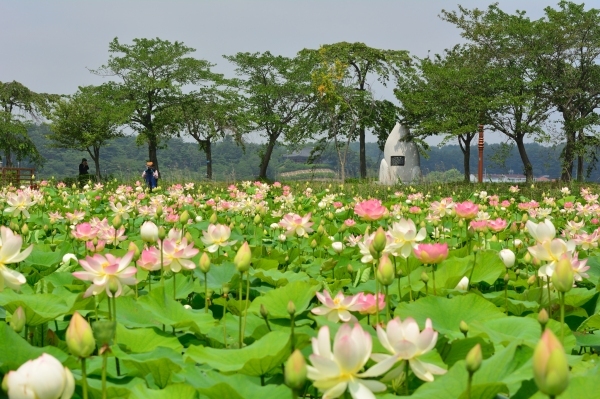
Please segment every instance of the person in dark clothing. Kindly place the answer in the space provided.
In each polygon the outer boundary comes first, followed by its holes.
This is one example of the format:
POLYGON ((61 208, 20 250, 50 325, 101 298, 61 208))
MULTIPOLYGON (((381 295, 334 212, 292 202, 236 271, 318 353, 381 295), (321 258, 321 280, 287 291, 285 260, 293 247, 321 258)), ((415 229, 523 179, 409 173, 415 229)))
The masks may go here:
POLYGON ((149 188, 149 189, 151 193, 153 189, 157 187, 158 173, 158 172, 153 166, 153 162, 149 160, 146 164, 146 169, 142 174, 142 176, 145 180, 149 188))
POLYGON ((79 180, 80 186, 83 186, 88 179, 88 172, 89 168, 86 157, 85 159, 84 157, 79 165, 79 180))

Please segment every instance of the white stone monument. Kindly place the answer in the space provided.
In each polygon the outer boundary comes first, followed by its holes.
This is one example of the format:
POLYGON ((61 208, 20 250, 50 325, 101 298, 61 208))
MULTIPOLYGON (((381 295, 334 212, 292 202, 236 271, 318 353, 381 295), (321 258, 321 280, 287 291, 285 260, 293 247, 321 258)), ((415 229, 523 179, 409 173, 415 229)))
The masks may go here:
POLYGON ((401 182, 405 184, 418 181, 421 177, 420 160, 418 149, 415 143, 410 141, 403 141, 405 137, 410 133, 406 126, 397 123, 391 132, 386 141, 384 149, 384 157, 380 163, 379 178, 379 183, 387 185, 393 185, 401 182))

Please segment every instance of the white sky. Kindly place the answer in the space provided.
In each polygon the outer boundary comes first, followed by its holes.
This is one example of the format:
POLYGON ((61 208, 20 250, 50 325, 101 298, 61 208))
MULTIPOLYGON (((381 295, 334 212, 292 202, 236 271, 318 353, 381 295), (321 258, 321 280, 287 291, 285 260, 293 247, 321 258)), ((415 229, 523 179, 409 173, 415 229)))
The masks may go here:
MULTIPOLYGON (((18 81, 37 92, 73 94, 78 86, 100 84, 105 80, 90 73, 87 68, 96 69, 108 61, 108 43, 117 36, 121 43, 130 43, 132 39, 145 37, 184 42, 188 46, 196 49, 194 56, 216 64, 215 71, 233 77, 233 67, 221 56, 244 52, 269 52, 292 57, 300 50, 343 41, 365 43, 374 48, 407 50, 413 55, 424 57, 428 52, 439 53, 461 41, 458 29, 438 17, 442 9, 457 10, 457 2, 444 0, 270 0, 174 0, 168 1, 146 0, 0 0, 0 81, 18 81)), ((546 6, 556 7, 557 2, 534 0, 499 0, 500 7, 505 11, 525 10, 530 18, 540 18, 546 6)), ((476 0, 463 0, 459 3, 468 8, 486 8, 491 2, 476 0)), ((376 93, 381 98, 395 99, 389 90, 376 93)))

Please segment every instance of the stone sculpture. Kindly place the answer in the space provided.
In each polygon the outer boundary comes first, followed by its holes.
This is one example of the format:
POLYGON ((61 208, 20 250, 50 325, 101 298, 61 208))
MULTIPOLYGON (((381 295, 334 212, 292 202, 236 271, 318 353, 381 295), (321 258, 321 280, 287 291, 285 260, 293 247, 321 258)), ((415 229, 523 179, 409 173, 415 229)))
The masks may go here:
POLYGON ((421 177, 420 160, 418 149, 415 143, 410 141, 404 141, 405 137, 409 134, 408 128, 397 123, 391 132, 386 141, 384 149, 384 157, 380 163, 379 178, 380 183, 386 185, 392 185, 400 183, 406 184, 418 181, 421 177))

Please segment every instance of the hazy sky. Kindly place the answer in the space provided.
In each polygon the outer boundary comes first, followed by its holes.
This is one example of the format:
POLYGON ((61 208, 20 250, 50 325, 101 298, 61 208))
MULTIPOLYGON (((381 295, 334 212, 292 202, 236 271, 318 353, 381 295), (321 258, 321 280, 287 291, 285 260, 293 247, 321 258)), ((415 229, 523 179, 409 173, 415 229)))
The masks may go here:
MULTIPOLYGON (((438 15, 442 9, 453 10, 460 4, 468 8, 486 8, 491 2, 476 0, 449 1, 445 0, 270 0, 194 0, 181 1, 123 0, 0 0, 0 81, 18 81, 37 92, 72 94, 82 85, 100 84, 105 80, 90 73, 87 68, 96 69, 108 61, 108 44, 115 36, 123 43, 130 43, 133 38, 155 38, 182 42, 196 50, 194 56, 217 64, 214 70, 233 77, 233 67, 221 56, 244 52, 269 52, 292 57, 301 49, 343 41, 365 43, 374 48, 407 50, 413 55, 426 56, 428 51, 439 53, 461 41, 459 31, 452 25, 441 20, 438 15)), ((523 0, 499 0, 500 8, 511 13, 518 9, 523 10, 532 18, 540 18, 546 6, 556 7, 557 1, 523 0)), ((376 96, 393 99, 390 92, 382 91, 376 96)))

